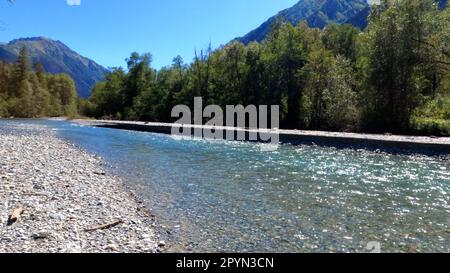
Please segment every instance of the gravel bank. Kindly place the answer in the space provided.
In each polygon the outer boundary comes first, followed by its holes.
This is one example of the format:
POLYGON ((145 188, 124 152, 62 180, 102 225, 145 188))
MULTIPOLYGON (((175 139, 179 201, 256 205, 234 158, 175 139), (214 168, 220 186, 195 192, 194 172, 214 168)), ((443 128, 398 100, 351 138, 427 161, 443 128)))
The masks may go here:
POLYGON ((154 228, 156 224, 152 215, 136 198, 133 194, 124 188, 120 179, 109 175, 103 166, 101 159, 87 153, 59 139, 45 126, 17 124, 0 127, 0 252, 106 252, 160 252, 163 243, 157 243, 154 228), (25 211, 17 222, 8 227, 7 218, 13 209, 23 207, 25 211), (123 223, 108 229, 88 232, 87 229, 115 222, 123 219, 123 223))
MULTIPOLYGON (((446 158, 450 155, 450 137, 411 136, 395 135, 390 135, 350 133, 317 131, 293 130, 274 130, 248 129, 229 127, 217 127, 202 125, 184 125, 185 128, 218 129, 228 132, 235 132, 239 131, 247 133, 252 132, 275 134, 279 135, 280 143, 316 145, 343 148, 365 149, 375 151, 381 151, 389 153, 422 154, 433 156, 442 156, 446 158)), ((91 126, 95 126, 119 129, 154 132, 158 133, 171 134, 172 127, 175 124, 167 123, 142 122, 130 121, 98 120, 74 120, 73 122, 91 126)))

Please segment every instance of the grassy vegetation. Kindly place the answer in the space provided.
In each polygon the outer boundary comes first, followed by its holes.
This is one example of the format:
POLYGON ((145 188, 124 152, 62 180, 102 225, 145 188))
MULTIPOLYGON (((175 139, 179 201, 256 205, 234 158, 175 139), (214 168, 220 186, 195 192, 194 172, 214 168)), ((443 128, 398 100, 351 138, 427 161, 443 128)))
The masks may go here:
POLYGON ((419 134, 427 134, 439 136, 446 136, 450 135, 450 95, 439 95, 434 99, 425 104, 424 106, 417 109, 414 114, 411 121, 413 131, 419 134))

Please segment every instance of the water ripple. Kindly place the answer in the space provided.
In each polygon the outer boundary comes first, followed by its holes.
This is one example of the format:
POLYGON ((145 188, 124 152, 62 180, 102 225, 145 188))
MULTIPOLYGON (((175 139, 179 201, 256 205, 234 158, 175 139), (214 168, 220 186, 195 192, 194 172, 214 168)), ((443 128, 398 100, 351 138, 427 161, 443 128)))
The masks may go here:
POLYGON ((363 252, 368 242, 375 241, 381 242, 383 251, 403 252, 407 251, 450 252, 449 234, 450 222, 449 194, 450 190, 450 162, 436 158, 423 156, 402 156, 358 150, 282 145, 277 152, 263 152, 257 144, 206 140, 177 140, 164 135, 74 126, 61 122, 51 122, 51 126, 58 129, 61 136, 92 152, 96 153, 107 159, 119 174, 125 177, 130 186, 137 189, 160 219, 173 229, 168 239, 175 244, 171 251, 330 252, 363 252))

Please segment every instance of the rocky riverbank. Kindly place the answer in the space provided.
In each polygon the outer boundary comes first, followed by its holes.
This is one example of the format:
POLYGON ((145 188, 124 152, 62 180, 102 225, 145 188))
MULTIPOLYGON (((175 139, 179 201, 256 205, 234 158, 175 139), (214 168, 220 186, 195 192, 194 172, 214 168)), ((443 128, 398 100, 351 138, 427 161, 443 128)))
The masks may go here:
POLYGON ((51 130, 44 126, 16 123, 11 123, 0 128, 0 252, 141 252, 160 252, 163 242, 157 243, 155 232, 156 221, 148 209, 139 202, 134 195, 123 187, 120 178, 109 175, 102 164, 102 160, 75 147, 57 138, 51 130), (18 220, 10 225, 6 224, 12 211, 18 208, 23 208, 24 212, 18 220), (108 224, 116 224, 109 228, 108 224))

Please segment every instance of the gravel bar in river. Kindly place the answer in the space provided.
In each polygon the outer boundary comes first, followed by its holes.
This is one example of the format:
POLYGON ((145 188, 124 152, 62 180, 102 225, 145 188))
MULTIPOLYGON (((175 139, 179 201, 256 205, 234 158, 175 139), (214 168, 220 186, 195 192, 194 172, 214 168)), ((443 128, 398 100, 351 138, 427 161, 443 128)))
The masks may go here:
POLYGON ((155 232, 156 223, 149 210, 129 191, 124 187, 120 178, 109 175, 105 169, 101 159, 85 152, 72 145, 57 138, 50 128, 44 126, 15 123, 0 128, 0 252, 68 252, 72 253, 113 252, 157 252, 161 250, 157 245, 163 246, 163 242, 157 243, 155 232), (7 225, 8 216, 15 208, 23 208, 24 212, 18 220, 11 225, 7 225), (90 231, 85 230, 116 222, 121 223, 111 228, 90 231))

